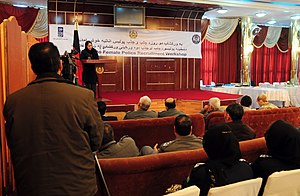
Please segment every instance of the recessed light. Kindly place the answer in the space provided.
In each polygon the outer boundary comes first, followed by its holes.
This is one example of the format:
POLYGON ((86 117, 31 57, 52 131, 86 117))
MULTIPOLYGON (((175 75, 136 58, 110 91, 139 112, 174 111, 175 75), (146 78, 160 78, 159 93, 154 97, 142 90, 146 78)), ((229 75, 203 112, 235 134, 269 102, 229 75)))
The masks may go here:
POLYGON ((28 6, 27 5, 17 4, 13 4, 13 6, 23 8, 27 8, 28 6))
POLYGON ((291 19, 296 20, 300 19, 300 15, 294 15, 296 16, 291 16, 291 19))
POLYGON ((278 22, 275 20, 271 20, 266 23, 273 25, 271 24, 274 24, 278 22))
POLYGON ((216 11, 220 14, 224 14, 228 12, 228 10, 223 8, 221 8, 216 11))
POLYGON ((263 17, 267 15, 267 13, 265 12, 259 12, 255 14, 256 16, 260 18, 261 17, 263 17))

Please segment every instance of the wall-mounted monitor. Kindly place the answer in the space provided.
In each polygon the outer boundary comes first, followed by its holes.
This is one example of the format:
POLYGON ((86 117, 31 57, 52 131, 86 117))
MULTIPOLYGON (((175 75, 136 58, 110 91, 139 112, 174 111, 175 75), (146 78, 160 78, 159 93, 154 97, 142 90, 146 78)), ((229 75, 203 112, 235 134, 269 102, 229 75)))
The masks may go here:
POLYGON ((145 8, 143 7, 123 6, 119 5, 115 5, 114 8, 114 27, 118 27, 135 28, 145 28, 145 8))

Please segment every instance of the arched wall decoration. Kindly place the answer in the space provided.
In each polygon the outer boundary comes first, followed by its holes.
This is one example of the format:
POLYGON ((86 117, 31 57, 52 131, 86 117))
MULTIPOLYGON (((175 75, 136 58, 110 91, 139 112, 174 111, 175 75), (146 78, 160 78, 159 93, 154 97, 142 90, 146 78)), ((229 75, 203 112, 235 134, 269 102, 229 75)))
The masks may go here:
POLYGON ((28 34, 29 34, 36 38, 43 38, 47 36, 48 36, 48 14, 47 9, 40 9, 37 16, 35 21, 33 25, 29 31, 28 30, 28 34))
POLYGON ((265 46, 268 48, 272 48, 276 45, 280 51, 280 52, 284 53, 288 52, 288 38, 289 30, 288 28, 276 27, 269 27, 264 26, 260 27, 262 28, 260 32, 256 35, 253 41, 253 44, 255 48, 262 48, 260 47, 265 46))
POLYGON ((228 39, 229 39, 232 34, 234 33, 239 22, 239 19, 237 18, 233 19, 214 19, 210 20, 210 24, 208 28, 207 32, 204 38, 213 43, 220 43, 224 42, 228 39))

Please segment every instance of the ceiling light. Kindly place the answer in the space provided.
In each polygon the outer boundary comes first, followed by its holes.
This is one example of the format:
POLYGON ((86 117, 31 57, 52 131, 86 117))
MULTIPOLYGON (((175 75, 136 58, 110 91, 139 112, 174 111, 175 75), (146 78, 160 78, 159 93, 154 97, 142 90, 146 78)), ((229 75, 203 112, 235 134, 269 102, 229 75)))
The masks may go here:
POLYGON ((259 12, 255 14, 257 18, 258 16, 259 18, 262 17, 266 16, 268 14, 265 12, 259 12))
POLYGON ((277 21, 275 20, 271 20, 267 22, 267 23, 271 25, 277 23, 277 21))
POLYGON ((291 19, 296 20, 300 19, 300 15, 294 15, 296 16, 291 16, 291 19))
POLYGON ((13 4, 13 6, 23 8, 27 8, 28 6, 27 5, 17 4, 13 4))
POLYGON ((224 14, 228 12, 228 10, 223 8, 221 8, 216 11, 220 14, 224 14))

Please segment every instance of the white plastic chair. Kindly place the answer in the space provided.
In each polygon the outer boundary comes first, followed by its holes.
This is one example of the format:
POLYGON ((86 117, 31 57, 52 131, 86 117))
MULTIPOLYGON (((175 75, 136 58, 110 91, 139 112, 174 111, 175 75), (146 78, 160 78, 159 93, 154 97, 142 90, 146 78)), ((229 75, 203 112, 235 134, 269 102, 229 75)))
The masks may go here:
POLYGON ((219 187, 211 188, 208 193, 208 196, 252 196, 257 196, 261 186, 262 182, 262 178, 257 178, 255 179, 247 180, 231 184, 219 187))
POLYGON ((173 193, 168 194, 165 196, 199 196, 200 192, 200 190, 197 186, 193 185, 193 186, 188 187, 181 190, 177 191, 173 193))
POLYGON ((283 171, 274 173, 269 176, 264 189, 263 196, 299 196, 300 194, 300 169, 296 169, 296 170, 283 171))

